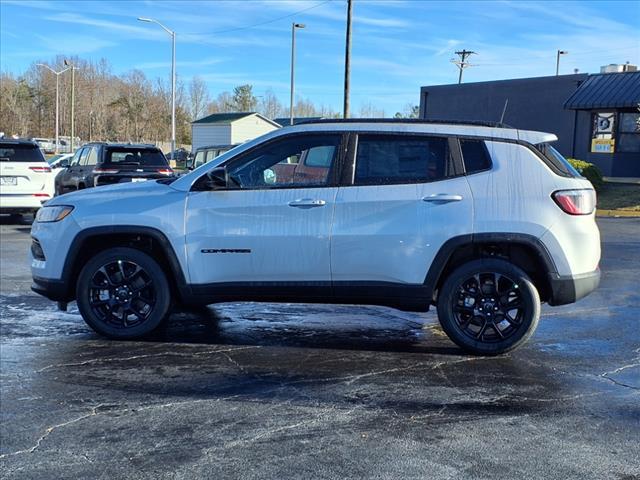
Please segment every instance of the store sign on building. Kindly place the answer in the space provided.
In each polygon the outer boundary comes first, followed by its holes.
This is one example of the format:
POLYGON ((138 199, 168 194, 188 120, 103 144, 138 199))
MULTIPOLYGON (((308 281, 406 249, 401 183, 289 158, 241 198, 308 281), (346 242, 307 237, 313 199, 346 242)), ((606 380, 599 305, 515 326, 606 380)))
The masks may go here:
POLYGON ((594 153, 615 153, 615 139, 592 139, 591 152, 594 153))
POLYGON ((615 149, 614 129, 615 119, 615 114, 599 112, 593 115, 593 124, 591 150, 592 153, 614 153, 615 149))

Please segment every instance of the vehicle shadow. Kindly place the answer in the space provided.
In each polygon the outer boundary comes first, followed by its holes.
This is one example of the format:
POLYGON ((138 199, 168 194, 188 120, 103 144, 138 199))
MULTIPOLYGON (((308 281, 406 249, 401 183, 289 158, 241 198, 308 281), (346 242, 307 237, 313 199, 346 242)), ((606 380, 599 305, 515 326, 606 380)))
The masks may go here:
POLYGON ((307 305, 278 304, 274 309, 274 304, 229 304, 221 306, 197 308, 177 311, 157 330, 142 341, 149 342, 228 345, 233 346, 263 346, 397 352, 407 352, 446 355, 465 355, 462 350, 450 342, 433 317, 428 320, 416 314, 406 313, 380 307, 307 305))
MULTIPOLYGON (((18 225, 30 226, 34 219, 33 215, 13 215, 0 214, 0 225, 18 225)), ((27 231, 31 230, 29 226, 26 230, 27 231)), ((26 229, 17 229, 20 230, 24 230, 26 229)))

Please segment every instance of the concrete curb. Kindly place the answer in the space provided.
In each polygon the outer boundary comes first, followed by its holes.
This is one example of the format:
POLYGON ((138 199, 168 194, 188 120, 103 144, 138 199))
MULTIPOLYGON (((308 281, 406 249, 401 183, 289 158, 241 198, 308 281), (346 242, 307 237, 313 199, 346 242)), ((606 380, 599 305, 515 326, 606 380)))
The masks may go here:
POLYGON ((596 217, 615 217, 636 218, 640 218, 640 211, 620 210, 603 210, 600 209, 596 210, 596 217))

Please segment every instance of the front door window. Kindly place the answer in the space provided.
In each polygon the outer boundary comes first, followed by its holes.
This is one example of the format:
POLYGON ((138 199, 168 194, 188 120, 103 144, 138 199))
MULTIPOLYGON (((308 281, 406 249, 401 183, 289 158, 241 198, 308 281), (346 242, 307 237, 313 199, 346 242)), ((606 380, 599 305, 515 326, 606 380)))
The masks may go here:
POLYGON ((233 187, 245 189, 281 188, 323 187, 329 184, 332 165, 338 151, 341 139, 341 135, 305 135, 274 142, 250 153, 238 161, 230 164, 228 168, 229 177, 233 187), (306 158, 317 160, 310 165, 304 162, 306 158))

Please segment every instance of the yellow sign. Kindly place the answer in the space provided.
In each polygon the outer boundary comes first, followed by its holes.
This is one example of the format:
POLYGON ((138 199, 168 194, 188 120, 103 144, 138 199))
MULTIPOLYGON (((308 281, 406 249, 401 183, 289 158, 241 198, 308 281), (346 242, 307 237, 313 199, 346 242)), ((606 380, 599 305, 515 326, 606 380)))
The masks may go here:
POLYGON ((594 153, 614 153, 615 149, 615 139, 592 139, 591 152, 594 153))

